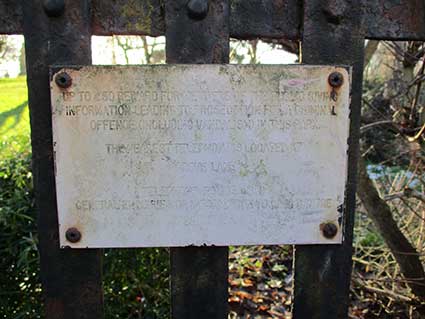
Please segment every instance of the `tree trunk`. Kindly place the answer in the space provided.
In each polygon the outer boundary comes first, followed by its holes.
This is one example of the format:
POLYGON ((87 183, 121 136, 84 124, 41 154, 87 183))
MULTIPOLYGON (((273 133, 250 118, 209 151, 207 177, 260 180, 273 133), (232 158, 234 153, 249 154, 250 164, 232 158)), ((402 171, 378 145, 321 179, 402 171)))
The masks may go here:
POLYGON ((379 195, 375 187, 367 174, 366 165, 363 159, 359 159, 358 194, 367 211, 368 215, 377 227, 381 235, 390 249, 400 267, 401 272, 414 295, 418 297, 421 301, 425 301, 425 273, 417 252, 400 230, 392 215, 391 209, 383 199, 379 195))

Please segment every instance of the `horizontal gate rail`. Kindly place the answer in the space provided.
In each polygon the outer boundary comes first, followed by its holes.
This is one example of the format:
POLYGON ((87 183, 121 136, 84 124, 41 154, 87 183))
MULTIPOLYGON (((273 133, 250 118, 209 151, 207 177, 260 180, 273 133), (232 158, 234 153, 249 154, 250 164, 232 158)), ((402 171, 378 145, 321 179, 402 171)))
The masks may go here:
MULTIPOLYGON (((280 38, 296 40, 301 40, 302 18, 302 1, 294 0, 231 0, 230 5, 230 16, 229 29, 230 37, 239 39, 260 38, 280 38)), ((165 15, 164 0, 119 0, 113 1, 93 0, 91 18, 93 35, 143 35, 156 36, 165 35, 165 15)), ((421 0, 367 0, 356 3, 362 14, 362 22, 359 26, 363 31, 365 38, 375 39, 402 40, 425 40, 425 2, 421 0)), ((0 34, 22 34, 22 15, 21 2, 15 0, 0 0, 0 34)), ((324 13, 329 20, 340 24, 344 16, 339 12, 340 2, 335 1, 333 11, 324 13)), ((27 1, 21 1, 25 6, 27 1)))

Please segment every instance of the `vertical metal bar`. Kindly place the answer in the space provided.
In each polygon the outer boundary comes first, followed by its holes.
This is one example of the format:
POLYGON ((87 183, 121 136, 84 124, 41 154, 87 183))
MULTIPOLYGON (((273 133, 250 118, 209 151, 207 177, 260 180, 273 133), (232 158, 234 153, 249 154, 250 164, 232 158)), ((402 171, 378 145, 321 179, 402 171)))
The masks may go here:
MULTIPOLYGON (((59 242, 53 157, 49 78, 49 64, 91 64, 90 0, 70 0, 64 1, 34 0, 32 1, 22 1, 27 68, 32 147, 34 184, 36 195, 36 202, 39 213, 38 220, 39 247, 41 263, 41 278, 43 287, 46 318, 80 318, 103 318, 103 296, 101 278, 101 250, 82 250, 60 249, 59 242)), ((68 145, 71 153, 79 150, 72 150, 72 145, 68 145)))
POLYGON ((293 315, 295 319, 338 319, 347 318, 352 261, 352 244, 355 202, 356 180, 359 136, 360 110, 361 104, 364 39, 360 26, 361 22, 361 6, 356 0, 304 0, 304 19, 302 45, 302 62, 309 64, 344 64, 353 66, 352 91, 350 123, 348 176, 343 221, 344 241, 343 245, 307 246, 297 246, 295 253, 295 283, 293 315))
MULTIPOLYGON (((222 319, 227 318, 228 310, 228 247, 187 247, 185 248, 171 248, 171 297, 172 305, 171 314, 173 319, 209 319, 213 318, 222 319)), ((166 24, 166 54, 168 63, 228 63, 229 55, 229 0, 199 0, 165 0, 166 24)))

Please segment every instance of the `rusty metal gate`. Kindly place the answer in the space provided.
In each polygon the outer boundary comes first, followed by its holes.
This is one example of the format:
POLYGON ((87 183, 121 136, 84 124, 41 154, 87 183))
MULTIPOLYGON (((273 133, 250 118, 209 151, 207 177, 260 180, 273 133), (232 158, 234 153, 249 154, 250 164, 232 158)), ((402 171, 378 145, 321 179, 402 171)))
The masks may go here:
MULTIPOLYGON (((24 34, 25 38, 30 110, 34 184, 39 215, 38 222, 42 278, 47 318, 103 318, 103 300, 101 264, 102 250, 76 250, 59 248, 53 157, 49 78, 49 65, 87 65, 91 63, 91 35, 166 35, 166 58, 168 63, 229 63, 229 38, 244 39, 262 38, 300 40, 303 64, 336 64, 353 66, 353 77, 349 147, 349 170, 343 223, 345 238, 343 245, 297 246, 295 250, 295 279, 293 313, 295 319, 336 319, 347 318, 348 300, 352 262, 353 215, 355 206, 356 167, 358 150, 364 45, 364 39, 425 40, 425 2, 421 0, 191 0, 38 0, 28 1, 0 0, 0 34, 24 34)), ((171 248, 171 277, 172 319, 200 318, 226 318, 227 314, 228 247, 171 248)))

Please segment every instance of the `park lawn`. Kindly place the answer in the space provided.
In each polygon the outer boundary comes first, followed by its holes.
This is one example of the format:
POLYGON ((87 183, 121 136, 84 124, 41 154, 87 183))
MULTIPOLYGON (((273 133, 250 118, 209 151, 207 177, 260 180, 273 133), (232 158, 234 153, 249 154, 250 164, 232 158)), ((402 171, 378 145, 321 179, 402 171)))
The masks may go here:
POLYGON ((27 90, 26 77, 22 76, 17 78, 11 78, 0 79, 0 160, 13 156, 18 152, 26 152, 30 151, 30 132, 27 90))

